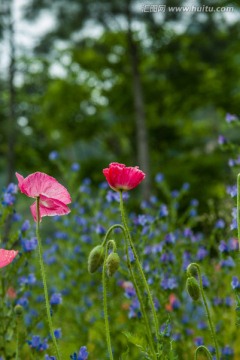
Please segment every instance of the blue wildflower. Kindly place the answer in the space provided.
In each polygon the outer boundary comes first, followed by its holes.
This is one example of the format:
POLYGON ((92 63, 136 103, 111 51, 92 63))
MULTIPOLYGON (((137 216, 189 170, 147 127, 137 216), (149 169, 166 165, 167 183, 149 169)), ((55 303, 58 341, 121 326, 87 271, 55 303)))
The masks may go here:
POLYGON ((218 143, 219 145, 223 145, 227 143, 227 140, 225 136, 224 138, 224 136, 220 134, 218 137, 218 143))
POLYGON ((203 345, 203 338, 201 337, 196 337, 194 340, 195 345, 198 346, 203 345))
POLYGON ((204 259, 208 254, 208 252, 204 247, 200 247, 197 252, 197 255, 196 256, 198 261, 200 261, 204 259))
POLYGON ((31 340, 28 341, 29 346, 32 348, 37 350, 38 351, 43 351, 47 349, 48 348, 47 339, 41 340, 40 336, 36 335, 33 335, 31 340))
POLYGON ((86 346, 82 346, 80 349, 79 353, 77 353, 79 354, 75 353, 72 355, 70 355, 70 358, 73 360, 87 360, 88 358, 89 353, 88 352, 86 346))
POLYGON ((229 346, 228 345, 226 346, 222 349, 222 355, 234 355, 234 353, 233 349, 229 346))
POLYGON ((222 219, 218 219, 216 223, 215 224, 215 228, 218 229, 223 229, 225 226, 225 221, 222 219))
POLYGON ((62 303, 62 297, 61 293, 55 293, 51 296, 50 300, 50 304, 53 305, 58 305, 62 303))
POLYGON ((167 206, 164 204, 163 203, 160 207, 159 214, 160 217, 164 217, 168 216, 168 212, 169 214, 167 206))
POLYGON ((237 276, 233 276, 232 279, 231 283, 232 289, 236 289, 240 288, 240 284, 237 276))
POLYGON ((164 179, 164 175, 162 173, 158 173, 157 175, 156 173, 155 180, 157 183, 161 183, 164 179))
POLYGON ((228 194, 232 197, 238 196, 237 195, 237 186, 235 185, 231 186, 227 186, 227 194, 228 194))
POLYGON ((55 151, 51 151, 49 154, 49 159, 53 161, 57 159, 58 159, 59 155, 59 153, 58 152, 54 150, 55 151))
POLYGON ((55 334, 56 339, 60 339, 62 336, 62 331, 60 327, 59 329, 55 329, 54 332, 54 336, 55 334))
POLYGON ((21 244, 23 248, 24 251, 27 252, 32 251, 36 249, 38 244, 37 239, 38 238, 34 237, 29 240, 25 239, 23 239, 21 240, 21 244))
POLYGON ((226 115, 226 119, 225 117, 227 123, 230 123, 238 120, 238 117, 234 114, 227 113, 226 115))
POLYGON ((22 223, 21 231, 24 232, 30 229, 30 221, 29 220, 25 220, 23 224, 22 223))
POLYGON ((71 170, 74 172, 78 172, 80 168, 80 165, 79 164, 75 162, 75 164, 74 162, 71 166, 71 170))

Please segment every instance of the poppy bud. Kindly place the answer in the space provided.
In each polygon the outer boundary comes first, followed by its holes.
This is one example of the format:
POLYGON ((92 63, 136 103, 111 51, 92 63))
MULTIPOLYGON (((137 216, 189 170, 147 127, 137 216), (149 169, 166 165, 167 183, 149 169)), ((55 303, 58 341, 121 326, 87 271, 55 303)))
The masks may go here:
POLYGON ((107 258, 106 263, 107 274, 109 277, 113 276, 115 272, 116 272, 118 268, 120 263, 120 259, 118 254, 116 253, 110 253, 107 258))
POLYGON ((99 246, 94 247, 90 253, 88 259, 88 270, 91 274, 97 271, 98 268, 103 264, 104 258, 104 247, 101 245, 97 245, 99 246))
POLYGON ((193 300, 196 301, 200 299, 200 288, 198 283, 196 279, 192 276, 190 277, 188 277, 187 280, 186 285, 188 293, 193 300))
POLYGON ((17 316, 21 316, 23 313, 23 307, 21 305, 17 305, 14 307, 14 311, 16 315, 17 316))

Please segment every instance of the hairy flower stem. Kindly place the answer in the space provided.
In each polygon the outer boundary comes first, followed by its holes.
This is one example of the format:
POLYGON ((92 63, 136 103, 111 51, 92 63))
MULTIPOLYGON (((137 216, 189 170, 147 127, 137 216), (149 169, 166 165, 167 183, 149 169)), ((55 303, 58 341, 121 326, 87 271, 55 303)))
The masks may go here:
POLYGON ((136 265, 143 281, 143 285, 147 293, 149 302, 151 308, 153 319, 155 332, 157 343, 158 349, 159 347, 159 340, 158 342, 159 336, 159 326, 155 308, 149 286, 147 282, 146 278, 141 265, 136 251, 131 237, 130 231, 129 231, 126 219, 125 214, 123 202, 122 191, 120 191, 120 208, 122 219, 123 225, 125 229, 128 242, 133 253, 136 263, 136 265))
POLYGON ((212 360, 213 359, 211 354, 207 348, 205 346, 201 345, 199 346, 198 347, 195 352, 194 359, 195 360, 197 360, 198 356, 198 353, 201 352, 205 355, 207 356, 208 360, 212 360))
POLYGON ((107 285, 106 266, 106 260, 108 253, 108 244, 107 244, 105 252, 105 256, 103 266, 102 272, 102 276, 103 296, 103 303, 104 317, 106 334, 107 348, 108 348, 109 358, 111 360, 113 360, 113 356, 111 344, 110 330, 109 327, 108 311, 107 304, 107 285))
POLYGON ((216 333, 214 327, 210 314, 209 308, 208 307, 207 302, 203 288, 203 286, 201 272, 199 265, 196 263, 190 263, 192 264, 188 265, 187 271, 187 275, 190 277, 194 275, 191 271, 194 267, 195 268, 198 276, 199 282, 200 291, 205 309, 208 320, 210 330, 214 343, 216 354, 216 359, 219 360, 220 360, 220 355, 216 337, 216 333))
POLYGON ((148 340, 152 355, 154 360, 156 359, 157 360, 157 358, 154 347, 153 340, 149 323, 146 312, 145 307, 141 293, 137 283, 137 280, 134 273, 132 264, 131 263, 128 250, 128 245, 126 233, 125 228, 124 231, 125 241, 126 247, 125 245, 126 250, 127 260, 127 265, 130 272, 131 277, 135 288, 138 300, 139 300, 141 312, 143 316, 144 321, 146 326, 148 340))
POLYGON ((57 343, 54 333, 53 328, 51 316, 49 303, 49 299, 47 286, 46 277, 43 260, 42 251, 42 247, 39 229, 40 225, 40 214, 39 197, 37 197, 36 205, 37 209, 37 214, 36 231, 36 235, 38 242, 38 249, 40 268, 44 291, 46 309, 47 317, 49 328, 50 334, 54 345, 55 351, 57 358, 57 360, 61 360, 60 354, 57 343))
POLYGON ((238 235, 239 251, 240 249, 240 174, 238 174, 237 179, 237 221, 238 235))

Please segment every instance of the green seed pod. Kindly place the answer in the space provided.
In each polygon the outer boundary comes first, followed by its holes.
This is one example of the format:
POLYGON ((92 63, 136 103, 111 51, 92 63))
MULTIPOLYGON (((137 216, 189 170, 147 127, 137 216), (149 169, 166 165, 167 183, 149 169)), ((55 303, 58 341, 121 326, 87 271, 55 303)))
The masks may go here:
POLYGON ((14 307, 14 311, 16 315, 17 316, 21 316, 23 313, 23 307, 21 305, 17 305, 14 307))
POLYGON ((115 272, 116 272, 118 268, 120 263, 120 259, 118 254, 116 253, 110 253, 107 258, 106 263, 107 274, 109 277, 113 276, 115 272))
POLYGON ((196 301, 200 299, 200 288, 198 283, 196 279, 192 276, 190 277, 188 277, 187 280, 186 285, 188 293, 193 300, 196 301))
POLYGON ((104 247, 101 245, 97 245, 99 246, 94 247, 90 253, 88 259, 88 270, 91 274, 97 271, 98 268, 103 264, 104 258, 104 247))

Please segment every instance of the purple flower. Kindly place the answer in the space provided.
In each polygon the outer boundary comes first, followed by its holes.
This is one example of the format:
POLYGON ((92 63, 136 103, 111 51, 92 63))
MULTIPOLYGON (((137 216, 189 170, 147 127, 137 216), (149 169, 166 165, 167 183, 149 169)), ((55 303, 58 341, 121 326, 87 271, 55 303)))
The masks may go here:
POLYGON ((231 167, 235 166, 235 160, 230 158, 228 161, 228 165, 231 167))
POLYGON ((158 183, 161 183, 164 179, 164 175, 162 173, 158 173, 155 177, 155 181, 158 183))
POLYGON ((36 249, 38 244, 37 239, 38 238, 34 237, 29 240, 22 239, 21 244, 23 248, 24 251, 27 252, 32 251, 36 249))
POLYGON ((221 240, 219 247, 218 247, 220 252, 224 253, 228 253, 229 251, 228 247, 225 241, 221 240))
POLYGON ((55 293, 51 296, 50 300, 50 304, 53 305, 57 305, 62 303, 62 297, 61 293, 55 293))
POLYGON ((59 329, 55 329, 54 332, 54 336, 55 334, 56 339, 60 339, 62 336, 62 331, 60 327, 59 329))
POLYGON ((71 170, 74 172, 78 172, 80 168, 80 165, 79 164, 75 162, 75 164, 74 162, 71 166, 71 170))
POLYGON ((235 263, 233 259, 231 259, 233 258, 229 256, 227 259, 223 260, 220 262, 220 266, 223 268, 231 268, 235 267, 235 263))
POLYGON ((227 193, 232 197, 238 196, 237 195, 237 186, 235 185, 231 186, 227 186, 227 193))
POLYGON ((166 276, 162 279, 161 283, 161 287, 165 290, 171 289, 169 290, 171 290, 177 287, 178 286, 175 277, 167 278, 166 276))
POLYGON ((106 232, 105 228, 101 225, 99 224, 97 224, 96 229, 95 228, 96 233, 100 235, 104 235, 106 232))
POLYGON ((209 287, 210 283, 206 275, 203 275, 202 278, 202 283, 204 288, 205 288, 209 287))
POLYGON ((79 354, 75 353, 72 355, 70 355, 70 358, 73 360, 87 360, 88 358, 89 352, 88 354, 86 346, 82 346, 80 349, 79 353, 77 353, 79 354))
POLYGON ((240 288, 240 284, 237 276, 233 276, 232 278, 232 282, 231 283, 232 289, 236 289, 240 288))
POLYGON ((228 345, 226 346, 222 349, 222 355, 234 355, 234 353, 233 349, 229 346, 228 345))
POLYGON ((56 151, 53 151, 49 153, 49 159, 53 161, 57 159, 58 159, 59 155, 60 154, 56 151))
POLYGON ((197 255, 196 256, 198 261, 200 261, 204 259, 208 254, 208 252, 204 247, 200 247, 197 252, 197 255))
POLYGON ((223 145, 227 143, 227 139, 222 135, 219 135, 218 138, 218 143, 219 145, 223 145))
POLYGON ((218 219, 216 223, 215 224, 215 228, 219 229, 223 229, 225 227, 225 223, 223 219, 218 219))
POLYGON ((163 203, 160 207, 159 214, 160 217, 164 217, 168 216, 168 209, 166 205, 164 204, 163 203))
POLYGON ((24 232, 30 229, 30 221, 29 220, 25 220, 23 224, 22 223, 21 231, 24 232))
POLYGON ((47 349, 48 348, 47 339, 41 340, 40 336, 36 335, 33 335, 31 340, 28 341, 29 346, 32 348, 36 349, 38 351, 43 351, 47 349))
POLYGON ((196 337, 194 340, 195 345, 198 346, 203 345, 203 338, 201 337, 196 337))
POLYGON ((168 244, 174 244, 176 240, 176 236, 172 233, 168 233, 167 235, 166 233, 165 239, 165 243, 168 244))
POLYGON ((238 117, 237 116, 233 114, 227 113, 226 116, 226 122, 230 123, 238 120, 238 117))

